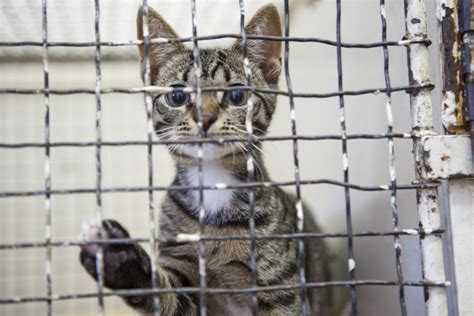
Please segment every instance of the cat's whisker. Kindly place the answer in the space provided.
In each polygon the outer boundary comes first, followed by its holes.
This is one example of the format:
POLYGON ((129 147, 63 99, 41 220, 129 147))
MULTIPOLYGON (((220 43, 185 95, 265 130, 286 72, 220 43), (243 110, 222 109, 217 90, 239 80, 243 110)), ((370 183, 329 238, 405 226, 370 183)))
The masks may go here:
POLYGON ((232 165, 235 165, 235 152, 234 147, 235 149, 235 144, 233 143, 228 144, 230 145, 232 153, 232 165))
MULTIPOLYGON (((251 143, 252 147, 259 151, 262 155, 265 154, 262 148, 258 147, 255 143, 251 143)), ((246 139, 245 137, 241 135, 237 135, 238 137, 242 139, 246 139)), ((248 142, 247 143, 248 145, 248 142)))
POLYGON ((162 128, 158 130, 158 132, 165 131, 167 131, 175 128, 175 126, 171 126, 163 128, 162 128))
MULTIPOLYGON (((278 149, 273 142, 266 142, 269 143, 274 150, 278 152, 278 149)), ((241 129, 236 128, 234 128, 238 131, 243 134, 245 135, 243 136, 247 136, 247 132, 241 129)), ((242 124, 241 126, 243 126, 242 124)))
POLYGON ((162 133, 157 134, 157 137, 160 138, 165 138, 171 135, 175 134, 175 131, 173 130, 172 130, 162 133))
POLYGON ((156 134, 158 138, 159 137, 165 137, 170 135, 176 132, 173 130, 169 130, 171 131, 160 132, 156 134))
MULTIPOLYGON (((254 165, 255 165, 258 172, 257 173, 257 178, 259 172, 262 176, 263 174, 262 170, 260 166, 250 151, 250 157, 253 161, 254 165)), ((248 148, 241 143, 235 143, 239 146, 238 147, 242 153, 245 157, 247 156, 246 153, 248 152, 248 148)))
MULTIPOLYGON (((265 134, 267 132, 263 130, 254 126, 253 124, 252 126, 253 130, 255 130, 265 134)), ((235 126, 242 127, 242 128, 246 128, 246 126, 242 124, 235 124, 235 126)))

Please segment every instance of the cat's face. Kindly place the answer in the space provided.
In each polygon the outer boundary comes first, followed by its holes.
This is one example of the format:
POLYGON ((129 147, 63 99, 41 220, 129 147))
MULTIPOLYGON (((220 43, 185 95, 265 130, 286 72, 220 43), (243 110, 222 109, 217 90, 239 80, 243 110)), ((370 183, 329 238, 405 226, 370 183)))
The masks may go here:
MULTIPOLYGON (((253 103, 253 110, 251 114, 254 135, 262 135, 266 133, 275 109, 276 95, 255 92, 251 93, 238 87, 246 84, 241 42, 237 41, 230 49, 200 49, 199 62, 201 67, 200 86, 204 89, 208 87, 232 88, 228 91, 202 91, 201 99, 202 128, 206 136, 215 138, 228 137, 237 137, 245 139, 247 134, 245 125, 248 108, 248 100, 251 96, 253 103)), ((196 94, 176 90, 169 93, 153 95, 153 121, 156 133, 160 138, 168 140, 183 140, 196 138, 199 134, 198 123, 198 113, 196 105, 196 94)), ((152 84, 167 87, 195 87, 196 78, 193 66, 193 52, 180 43, 151 44, 149 50, 152 84)), ((261 41, 253 40, 248 42, 248 57, 252 75, 252 86, 259 88, 276 88, 280 71, 280 55, 281 45, 279 41, 261 41)), ((247 34, 281 36, 280 18, 274 6, 270 5, 260 9, 246 27, 247 34)), ((244 150, 244 143, 228 143, 226 144, 203 144, 204 159, 215 159, 244 150)), ((151 38, 161 37, 176 38, 176 34, 158 13, 149 8, 149 26, 151 38)), ((197 157, 198 145, 182 144, 169 146, 170 151, 177 157, 197 157)), ((142 23, 140 9, 137 23, 139 39, 141 34, 142 23)))

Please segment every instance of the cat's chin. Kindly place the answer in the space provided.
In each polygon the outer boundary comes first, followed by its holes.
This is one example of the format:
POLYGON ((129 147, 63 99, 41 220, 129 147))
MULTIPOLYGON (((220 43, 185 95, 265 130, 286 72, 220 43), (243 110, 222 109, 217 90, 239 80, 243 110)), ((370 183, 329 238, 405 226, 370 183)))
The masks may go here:
MULTIPOLYGON (((202 149, 203 153, 202 158, 204 161, 208 161, 220 159, 228 155, 241 153, 237 147, 229 145, 215 144, 203 144, 202 149)), ((181 155, 184 155, 191 158, 198 158, 199 149, 199 145, 191 145, 185 144, 187 145, 177 145, 174 149, 175 152, 181 155)))

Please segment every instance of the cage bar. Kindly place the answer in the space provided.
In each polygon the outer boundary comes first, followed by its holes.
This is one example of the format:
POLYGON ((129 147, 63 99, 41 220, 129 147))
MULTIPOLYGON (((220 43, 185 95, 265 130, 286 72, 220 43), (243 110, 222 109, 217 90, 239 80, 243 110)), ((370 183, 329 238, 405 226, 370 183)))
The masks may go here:
MULTIPOLYGON (((355 279, 355 274, 356 264, 353 245, 352 219, 351 208, 350 191, 349 187, 344 187, 346 224, 347 238, 347 255, 349 280, 352 281, 355 279)), ((345 108, 344 95, 339 95, 340 122, 341 132, 342 154, 343 179, 344 183, 349 183, 349 159, 347 151, 346 112, 345 108)), ((341 44, 341 17, 342 15, 341 0, 336 0, 336 33, 337 43, 336 47, 337 51, 337 57, 338 89, 340 93, 344 90, 343 83, 342 47, 341 44)), ((355 285, 350 287, 351 309, 351 316, 357 316, 357 300, 356 289, 355 285)))
MULTIPOLYGON (((386 88, 370 88, 372 89, 350 90, 326 93, 299 93, 293 92, 292 95, 295 98, 327 98, 343 96, 355 96, 369 94, 377 95, 386 92, 386 88)), ((109 88, 101 90, 101 94, 120 93, 128 94, 148 92, 165 93, 173 91, 182 91, 190 93, 196 93, 195 89, 191 88, 168 87, 148 86, 149 87, 132 88, 128 89, 124 88, 109 88)), ((430 83, 425 83, 427 84, 392 87, 391 92, 415 92, 425 89, 430 90, 434 88, 434 85, 430 83)), ((44 93, 46 89, 24 89, 0 88, 0 94, 21 94, 19 95, 39 94, 44 93)), ((67 95, 68 94, 95 94, 95 89, 48 89, 49 94, 67 95)), ((256 88, 249 86, 239 86, 239 89, 256 92, 267 93, 271 93, 279 95, 288 96, 289 92, 283 90, 256 88)), ((219 87, 203 87, 200 92, 223 91, 229 91, 231 88, 219 87)))
MULTIPOLYGON (((399 221, 397 201, 397 178, 395 164, 395 154, 394 137, 388 137, 389 165, 389 172, 391 187, 391 192, 390 201, 394 231, 399 231, 399 221)), ((405 292, 403 284, 404 276, 403 277, 402 258, 402 248, 399 235, 394 235, 395 263, 397 278, 399 282, 399 298, 401 315, 406 316, 407 312, 405 298, 405 292)), ((387 46, 383 46, 384 62, 384 76, 386 88, 386 106, 387 128, 387 134, 393 134, 393 116, 391 90, 391 82, 389 68, 389 51, 387 46)), ((382 41, 386 41, 387 37, 387 20, 385 4, 385 0, 380 0, 380 10, 382 34, 382 41)))
MULTIPOLYGON (((420 240, 422 264, 422 277, 426 280, 445 279, 442 238, 431 236, 420 236, 420 240)), ((433 123, 431 96, 429 91, 422 91, 410 94, 410 100, 412 115, 412 132, 420 137, 435 134, 433 123)), ((439 228, 441 224, 437 189, 431 188, 429 189, 417 189, 416 193, 417 199, 420 227, 426 229, 439 228)), ((405 9, 407 38, 427 38, 426 4, 424 0, 405 0, 405 9)), ((430 82, 428 51, 427 45, 419 44, 408 48, 409 82, 430 82)), ((445 288, 439 288, 425 287, 424 290, 426 311, 427 315, 448 315, 447 293, 445 288)), ((424 169, 430 167, 423 164, 424 160, 421 139, 416 137, 413 144, 414 152, 416 177, 418 181, 426 181, 424 169)))
POLYGON ((45 248, 46 252, 45 265, 46 287, 46 293, 49 298, 47 301, 47 314, 52 316, 52 300, 50 299, 52 295, 52 260, 51 233, 52 229, 51 224, 52 217, 51 208, 51 189, 50 150, 50 127, 49 84, 49 75, 48 42, 48 17, 47 12, 48 8, 48 4, 47 0, 42 0, 42 34, 43 38, 42 43, 43 83, 44 81, 44 124, 45 152, 44 170, 45 194, 45 226, 46 230, 45 235, 45 248))
MULTIPOLYGON (((248 196, 249 216, 249 234, 250 232, 249 249, 250 263, 252 283, 253 287, 257 287, 257 272, 256 251, 255 228, 255 208, 254 210, 255 198, 253 188, 249 188, 247 191, 248 196)), ((249 95, 246 106, 247 106, 245 121, 247 136, 246 158, 247 180, 249 182, 255 182, 255 163, 252 155, 253 139, 253 131, 252 118, 254 106, 253 107, 252 91, 249 91, 249 95)), ((240 31, 242 42, 242 53, 244 68, 245 78, 247 86, 252 86, 252 74, 248 57, 248 41, 245 29, 245 9, 243 0, 239 0, 240 18, 240 31)), ((258 298, 256 292, 252 292, 251 295, 252 305, 251 310, 252 316, 256 316, 258 307, 258 298)))
MULTIPOLYGON (((253 35, 247 35, 248 40, 259 40, 282 41, 303 42, 324 44, 333 46, 337 46, 337 42, 335 41, 314 37, 297 37, 275 36, 253 35)), ((431 41, 428 39, 416 39, 414 40, 409 40, 393 41, 370 43, 351 43, 341 42, 341 47, 346 48, 373 48, 385 46, 405 46, 424 43, 428 45, 431 41)), ((228 33, 226 34, 219 34, 202 36, 173 38, 174 39, 164 38, 158 38, 150 39, 148 43, 152 44, 172 42, 190 42, 195 40, 200 41, 204 41, 229 38, 241 39, 241 34, 236 34, 228 33)), ((47 43, 47 47, 93 47, 97 46, 96 42, 74 42, 52 41, 47 43)), ((124 46, 143 45, 144 41, 140 40, 132 40, 128 41, 113 41, 101 42, 97 45, 110 47, 119 46, 124 46)), ((43 42, 31 41, 26 41, 10 42, 0 41, 0 47, 42 46, 43 42)))
MULTIPOLYGON (((157 266, 158 266, 156 250, 156 239, 155 216, 153 190, 149 188, 148 195, 149 221, 150 239, 149 237, 151 272, 151 288, 154 289, 158 288, 157 277, 157 266)), ((153 133, 153 124, 152 117, 153 105, 152 98, 149 92, 144 92, 144 101, 146 110, 147 142, 147 167, 148 187, 153 187, 153 133)), ((142 19, 143 49, 143 80, 144 86, 151 86, 151 72, 149 55, 150 47, 148 9, 148 5, 147 0, 142 0, 142 19)), ((157 315, 159 308, 159 300, 156 295, 152 297, 153 315, 157 315)))
MULTIPOLYGON (((206 316, 207 312, 205 291, 207 286, 206 277, 206 251, 204 241, 200 239, 204 229, 205 224, 206 212, 204 205, 204 190, 203 167, 203 143, 199 143, 197 155, 199 194, 199 247, 198 258, 199 272, 199 311, 201 316, 206 316)), ((199 138, 204 138, 205 134, 203 129, 202 112, 202 88, 200 82, 201 77, 200 52, 197 36, 197 23, 196 0, 191 0, 192 39, 193 45, 192 51, 193 59, 193 74, 195 81, 196 110, 198 120, 197 125, 199 138)))
MULTIPOLYGON (((105 236, 102 226, 103 213, 102 202, 102 194, 101 190, 102 186, 102 171, 101 148, 102 135, 101 122, 102 113, 101 98, 101 46, 97 44, 95 52, 95 70, 96 74, 95 89, 96 112, 95 115, 96 149, 95 153, 96 173, 96 190, 95 194, 96 200, 96 219, 98 227, 98 238, 101 239, 105 236)), ((98 300, 98 315, 105 315, 105 309, 103 296, 104 288, 104 250, 103 245, 98 245, 98 249, 96 257, 96 264, 98 300)), ((94 26, 96 42, 100 42, 100 0, 94 0, 95 16, 94 26)))
MULTIPOLYGON (((293 139, 292 143, 294 172, 296 195, 296 202, 295 207, 297 211, 296 216, 296 233, 302 233, 304 226, 304 216, 301 189, 300 167, 298 153, 298 139, 293 139)), ((284 51, 284 72, 286 84, 289 95, 288 94, 290 108, 291 132, 292 136, 297 136, 296 119, 296 112, 292 88, 292 83, 290 75, 289 62, 290 43, 285 40, 284 51)), ((308 312, 306 306, 306 296, 307 294, 305 285, 306 281, 305 262, 305 254, 304 241, 301 237, 298 241, 298 262, 300 286, 300 293, 302 308, 302 314, 306 316, 308 312)), ((289 38, 290 30, 289 0, 285 0, 284 5, 284 36, 289 38)))

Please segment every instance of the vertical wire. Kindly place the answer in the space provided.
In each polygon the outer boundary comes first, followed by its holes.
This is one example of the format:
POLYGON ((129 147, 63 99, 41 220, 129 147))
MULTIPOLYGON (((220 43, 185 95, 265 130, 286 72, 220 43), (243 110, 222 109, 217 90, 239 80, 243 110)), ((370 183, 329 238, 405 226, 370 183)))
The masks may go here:
MULTIPOLYGON (((96 218, 99 228, 100 226, 98 235, 99 239, 104 238, 104 233, 102 227, 103 212, 102 205, 101 189, 102 181, 101 150, 102 133, 101 128, 101 77, 101 56, 100 35, 100 0, 95 0, 95 38, 96 42, 95 59, 95 70, 96 74, 95 89, 96 113, 95 121, 96 137, 97 142, 95 155, 96 169, 96 187, 95 191, 96 201, 96 218)), ((99 314, 103 316, 105 312, 103 295, 104 283, 104 268, 103 245, 100 244, 97 251, 96 260, 97 285, 98 295, 99 314)))
POLYGON ((49 96, 49 71, 48 48, 48 37, 47 0, 42 0, 42 58, 43 66, 44 92, 44 119, 45 125, 44 129, 45 147, 44 177, 45 182, 45 237, 46 251, 45 270, 46 278, 47 308, 47 315, 52 315, 52 277, 51 273, 52 261, 51 232, 51 181, 50 158, 50 119, 49 96))
MULTIPOLYGON (((298 154, 298 144, 297 139, 293 139, 293 151, 294 171, 296 190, 296 205, 297 233, 303 232, 304 224, 304 214, 301 194, 300 177, 300 170, 298 154)), ((285 41, 284 60, 285 76, 290 107, 291 129, 293 136, 297 136, 296 119, 296 113, 293 94, 292 85, 289 69, 289 41, 285 41)), ((307 315, 308 313, 306 305, 306 289, 305 285, 306 281, 305 268, 305 257, 304 240, 300 237, 298 240, 298 264, 299 268, 300 290, 302 309, 302 315, 307 315)), ((289 9, 289 1, 285 0, 284 5, 285 38, 290 36, 290 29, 289 22, 290 24, 289 9)))
MULTIPOLYGON (((248 191, 249 219, 249 227, 250 239, 249 243, 250 261, 252 281, 252 286, 257 287, 257 275, 256 252, 255 212, 254 206, 255 202, 254 192, 253 192, 251 187, 248 191)), ((254 105, 253 104, 252 90, 248 90, 249 95, 247 101, 247 108, 245 122, 247 134, 247 147, 246 154, 247 180, 249 183, 254 181, 255 175, 254 161, 252 156, 253 134, 252 117, 254 105)), ((245 29, 245 9, 243 0, 239 0, 240 16, 240 30, 242 41, 242 51, 246 83, 247 87, 252 85, 252 75, 248 57, 248 44, 247 35, 245 29)), ((257 315, 258 303, 258 299, 256 291, 251 293, 252 301, 252 314, 253 316, 257 315)))
MULTIPOLYGON (((399 222, 397 202, 397 188, 396 190, 397 181, 395 163, 395 155, 394 140, 392 136, 388 136, 389 162, 389 169, 391 188, 391 195, 390 200, 393 225, 395 233, 399 231, 399 222)), ((405 316, 407 315, 404 286, 403 285, 404 279, 402 265, 402 251, 399 234, 394 234, 394 242, 397 278, 399 285, 399 301, 402 315, 405 316)), ((387 127, 387 134, 390 135, 393 133, 393 114, 391 102, 391 83, 389 69, 389 52, 388 47, 384 45, 383 47, 384 61, 384 74, 386 89, 386 105, 387 127)), ((382 32, 382 42, 387 42, 387 26, 386 19, 385 0, 380 0, 380 9, 382 32)))
MULTIPOLYGON (((155 223, 154 200, 152 186, 153 188, 153 148, 152 144, 153 140, 152 102, 150 94, 147 91, 144 95, 147 118, 147 157, 148 187, 149 187, 148 194, 149 218, 150 240, 149 238, 151 262, 151 286, 153 290, 158 289, 157 278, 157 265, 156 244, 156 230, 155 223)), ((145 88, 151 85, 149 50, 149 35, 148 12, 148 7, 147 0, 142 0, 142 23, 144 52, 144 56, 143 60, 144 64, 143 73, 143 80, 145 88)), ((152 305, 153 315, 157 315, 159 308, 159 300, 157 295, 152 295, 152 305)))
MULTIPOLYGON (((345 196, 346 226, 348 238, 347 236, 348 250, 348 269, 350 281, 355 280, 355 273, 356 263, 354 258, 353 239, 352 222, 350 196, 350 190, 347 186, 344 188, 345 196)), ((349 165, 347 149, 347 140, 346 127, 345 112, 344 95, 339 95, 340 121, 342 141, 342 155, 344 183, 349 183, 349 165)), ((336 7, 337 11, 336 16, 337 58, 338 86, 338 92, 344 92, 343 83, 342 54, 341 43, 341 0, 336 0, 336 7)), ((357 315, 357 306, 356 287, 352 285, 350 286, 351 300, 351 315, 357 315)))
MULTIPOLYGON (((191 0, 192 22, 193 57, 193 66, 195 83, 196 109, 198 121, 197 125, 198 129, 199 138, 204 138, 204 135, 202 119, 202 103, 200 79, 201 73, 199 54, 199 47, 197 37, 197 25, 196 4, 196 0, 191 0)), ((205 242, 199 238, 199 251, 198 255, 199 271, 199 292, 200 314, 202 316, 206 316, 206 298, 205 294, 206 286, 205 248, 205 242)), ((203 202, 204 197, 203 186, 204 186, 203 179, 203 144, 200 142, 198 146, 198 171, 199 193, 199 236, 201 236, 204 229, 206 213, 203 202)))

